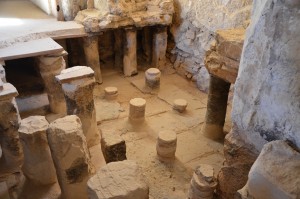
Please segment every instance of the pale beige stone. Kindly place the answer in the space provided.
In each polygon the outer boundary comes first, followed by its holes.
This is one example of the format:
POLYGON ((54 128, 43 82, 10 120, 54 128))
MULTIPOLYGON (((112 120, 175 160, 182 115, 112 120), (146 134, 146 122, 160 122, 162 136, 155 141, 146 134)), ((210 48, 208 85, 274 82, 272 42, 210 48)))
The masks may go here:
POLYGON ((152 63, 153 67, 159 68, 163 68, 165 66, 166 62, 166 58, 167 42, 168 38, 167 31, 167 27, 157 27, 154 33, 153 38, 152 57, 152 63))
POLYGON ((55 120, 50 124, 47 133, 48 140, 58 179, 62 192, 62 198, 83 199, 88 199, 86 184, 89 178, 94 171, 93 166, 91 162, 89 152, 87 146, 86 139, 83 133, 81 123, 79 117, 73 115, 55 120))
POLYGON ((186 109, 188 104, 186 100, 184 99, 176 99, 175 101, 174 99, 173 105, 173 109, 181 113, 183 113, 186 109))
POLYGON ((124 75, 127 76, 131 76, 137 74, 137 33, 135 29, 125 29, 125 41, 124 48, 123 67, 124 75))
POLYGON ((62 88, 65 95, 67 106, 67 115, 77 115, 80 119, 83 127, 83 131, 86 138, 87 144, 89 148, 100 143, 100 137, 99 132, 97 127, 96 114, 95 109, 93 92, 95 84, 94 72, 90 67, 82 66, 76 66, 62 71, 60 75, 56 76, 56 79, 62 84, 62 88))
POLYGON ((175 154, 177 145, 177 136, 175 132, 166 130, 164 131, 160 131, 158 135, 156 147, 157 153, 160 157, 165 158, 175 158, 175 154))
POLYGON ((135 98, 130 100, 129 118, 133 120, 144 119, 145 115, 146 104, 146 100, 142 98, 135 98))
POLYGON ((145 82, 146 86, 150 87, 151 88, 158 88, 160 85, 160 81, 161 73, 159 69, 155 68, 149 68, 145 73, 145 82))
POLYGON ((114 99, 116 99, 118 95, 118 91, 117 87, 106 87, 104 90, 105 94, 105 98, 109 100, 114 99))
POLYGON ((57 181, 56 174, 50 150, 48 143, 46 132, 49 124, 44 116, 32 116, 22 120, 18 131, 20 136, 21 142, 23 146, 24 156, 24 163, 22 169, 26 177, 32 181, 37 184, 41 184, 45 185, 54 183, 57 181))
POLYGON ((138 166, 134 161, 128 160, 124 161, 114 162, 108 164, 100 169, 94 176, 90 178, 87 184, 88 186, 89 199, 114 199, 118 198, 127 199, 149 199, 149 187, 145 182, 138 166))
POLYGON ((101 146, 102 152, 104 156, 106 163, 120 161, 126 160, 127 159, 126 154, 126 144, 124 139, 119 135, 115 133, 111 132, 103 132, 101 136, 101 146))

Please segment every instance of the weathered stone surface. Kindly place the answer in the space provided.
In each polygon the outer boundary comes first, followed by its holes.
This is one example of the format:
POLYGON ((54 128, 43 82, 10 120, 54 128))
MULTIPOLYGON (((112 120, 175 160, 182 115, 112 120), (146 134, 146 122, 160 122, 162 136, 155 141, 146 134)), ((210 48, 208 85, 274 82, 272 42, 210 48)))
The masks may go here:
POLYGON ((104 156, 106 163, 107 163, 126 160, 126 144, 124 139, 119 135, 112 132, 103 132, 101 138, 101 146, 102 152, 104 156))
POLYGON ((100 143, 100 137, 97 126, 96 115, 93 94, 95 83, 94 73, 92 69, 88 67, 84 66, 74 66, 76 67, 69 68, 62 71, 60 75, 56 76, 56 79, 62 84, 62 88, 65 95, 67 106, 67 115, 76 115, 81 119, 84 134, 86 137, 87 144, 89 148, 100 143))
POLYGON ((48 140, 57 174, 58 179, 62 192, 63 198, 82 199, 86 199, 89 197, 87 195, 86 184, 90 176, 94 171, 94 169, 91 163, 89 152, 87 146, 86 139, 82 131, 82 126, 79 118, 75 115, 71 115, 56 120, 50 124, 47 133, 48 140))
POLYGON ((46 132, 49 124, 44 116, 32 116, 22 120, 20 125, 19 132, 21 142, 23 146, 24 156, 24 162, 22 170, 27 178, 38 184, 43 184, 45 185, 54 183, 57 181, 56 174, 50 150, 48 143, 46 132))
POLYGON ((63 11, 63 13, 65 21, 70 21, 74 19, 76 15, 79 11, 84 9, 87 8, 87 1, 85 0, 62 0, 61 3, 62 4, 61 8, 63 11))
POLYGON ((4 67, 0 64, 0 79, 3 81, 1 82, 6 82, 6 75, 4 67))
MULTIPOLYGON (((242 164, 237 165, 237 162, 247 161, 246 169, 251 167, 252 154, 257 154, 268 141, 289 139, 295 146, 300 147, 300 125, 298 121, 300 121, 300 97, 299 93, 300 89, 300 81, 299 77, 300 71, 300 61, 298 53, 300 49, 300 36, 298 33, 300 30, 300 15, 299 11, 300 5, 298 1, 280 1, 268 0, 263 2, 259 1, 254 1, 253 14, 250 25, 247 30, 238 76, 235 86, 232 115, 233 127, 232 132, 239 135, 239 139, 244 143, 248 143, 251 147, 248 147, 244 154, 235 157, 236 161, 231 162, 229 157, 226 156, 227 167, 231 168, 232 171, 238 167, 242 168, 242 164)), ((224 176, 223 183, 219 183, 225 186, 221 187, 222 192, 235 192, 243 187, 247 178, 247 173, 245 168, 239 173, 235 172, 230 175, 224 176), (239 186, 233 184, 237 182, 239 186), (231 187, 235 186, 236 190, 231 187)), ((227 147, 231 143, 226 143, 224 147, 227 147)))
POLYGON ((179 111, 177 112, 183 113, 186 109, 188 104, 186 100, 184 99, 176 99, 175 101, 174 99, 173 105, 173 109, 179 111))
POLYGON ((20 172, 23 161, 23 153, 22 146, 20 142, 18 131, 20 121, 20 117, 17 106, 15 102, 15 98, 18 94, 16 88, 12 85, 8 83, 3 84, 3 89, 0 93, 0 143, 2 151, 2 156, 0 160, 0 178, 4 177, 13 173, 20 172))
POLYGON ((121 0, 117 1, 95 0, 94 5, 96 9, 92 10, 84 10, 78 13, 75 19, 76 20, 84 25, 86 30, 89 32, 97 32, 101 30, 110 29, 114 29, 122 27, 132 26, 141 27, 159 25, 170 25, 172 22, 172 17, 174 10, 173 0, 163 0, 151 1, 147 0, 135 1, 131 1, 121 0), (87 21, 93 21, 93 23, 87 23, 87 21))
POLYGON ((166 130, 164 131, 159 132, 156 145, 157 154, 161 157, 164 158, 171 158, 171 159, 175 158, 175 156, 177 145, 177 136, 175 132, 166 130))
POLYGON ((83 46, 85 54, 86 61, 86 65, 92 68, 94 72, 95 76, 96 82, 101 83, 103 82, 101 73, 100 64, 99 52, 98 43, 98 36, 92 36, 88 37, 84 37, 83 40, 83 46))
POLYGON ((189 0, 179 0, 175 2, 175 11, 174 22, 170 30, 174 38, 176 47, 170 52, 178 57, 178 67, 175 67, 176 71, 182 75, 187 77, 191 75, 197 82, 199 89, 206 91, 208 90, 209 75, 204 73, 201 69, 204 68, 204 60, 206 51, 210 49, 211 44, 216 40, 216 31, 220 29, 225 29, 241 27, 245 27, 245 21, 249 20, 252 6, 252 0, 241 1, 237 0, 220 1, 218 0, 203 0, 199 1, 189 0))
POLYGON ((124 48, 123 67, 124 75, 127 76, 131 76, 137 74, 137 33, 135 29, 126 29, 125 32, 125 41, 124 48))
POLYGON ((284 141, 273 141, 264 145, 264 146, 260 154, 255 162, 251 168, 249 173, 248 186, 249 193, 255 198, 289 199, 290 198, 295 199, 299 198, 300 194, 300 153, 294 149, 290 146, 284 141))
POLYGON ((43 79, 45 86, 46 91, 48 95, 49 102, 50 108, 53 113, 65 113, 66 111, 66 105, 62 89, 58 82, 56 82, 55 77, 57 75, 64 69, 65 69, 65 62, 63 58, 63 56, 55 55, 51 55, 47 56, 42 56, 37 58, 38 62, 38 66, 40 70, 40 73, 43 79))
POLYGON ((205 61, 205 65, 208 70, 210 74, 214 75, 231 83, 235 83, 236 78, 238 73, 238 69, 241 55, 244 41, 245 32, 245 28, 236 28, 238 29, 218 30, 216 34, 216 47, 212 46, 210 50, 206 54, 205 61))
POLYGON ((146 100, 142 98, 135 98, 131 99, 129 103, 130 103, 129 112, 129 118, 133 120, 138 120, 142 119, 143 120, 145 116, 146 102, 146 100))
POLYGON ((145 73, 145 82, 146 86, 148 86, 150 88, 158 88, 160 85, 160 81, 161 73, 159 69, 155 68, 149 68, 145 73))
POLYGON ((162 68, 165 66, 166 62, 166 54, 168 37, 167 32, 167 27, 165 26, 161 26, 163 27, 156 27, 153 34, 153 38, 152 55, 152 66, 156 68, 162 68))
POLYGON ((114 162, 110 163, 100 169, 94 176, 89 179, 88 183, 88 191, 90 199, 114 199, 118 198, 127 199, 131 199, 135 198, 140 199, 149 199, 149 187, 144 181, 138 166, 134 161, 124 160, 126 161, 114 162))
POLYGON ((106 87, 104 90, 105 94, 105 98, 108 100, 116 99, 118 95, 118 91, 117 87, 106 87))
POLYGON ((214 174, 214 170, 212 166, 203 164, 196 168, 192 178, 190 188, 188 194, 188 199, 212 199, 213 197, 214 191, 217 185, 216 178, 215 180, 214 174))

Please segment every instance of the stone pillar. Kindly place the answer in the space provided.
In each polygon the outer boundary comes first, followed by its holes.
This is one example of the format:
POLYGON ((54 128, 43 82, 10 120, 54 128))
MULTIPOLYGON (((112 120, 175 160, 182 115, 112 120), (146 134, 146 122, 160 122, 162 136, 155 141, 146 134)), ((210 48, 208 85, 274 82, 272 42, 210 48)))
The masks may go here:
POLYGON ((0 79, 3 81, 1 82, 6 82, 6 75, 4 67, 0 64, 0 79))
POLYGON ((87 189, 86 184, 89 178, 94 171, 90 158, 89 153, 87 146, 85 137, 82 131, 82 126, 80 120, 77 116, 71 115, 56 120, 50 124, 47 133, 48 140, 57 174, 58 181, 60 185, 62 193, 62 197, 65 199, 87 199, 87 189))
POLYGON ((58 75, 64 68, 65 70, 65 62, 63 58, 63 53, 59 54, 56 54, 38 57, 38 66, 45 85, 45 88, 48 95, 49 102, 50 108, 53 113, 59 113, 64 114, 66 111, 66 105, 63 93, 61 87, 57 81, 56 83, 55 76, 58 75))
POLYGON ((48 143, 46 132, 49 124, 44 116, 32 116, 22 120, 19 130, 19 135, 23 146, 24 154, 24 164, 22 168, 25 176, 29 179, 37 184, 45 185, 54 183, 57 181, 56 174, 50 150, 48 143))
POLYGON ((153 38, 152 57, 152 66, 156 68, 160 68, 164 66, 166 62, 166 58, 167 42, 168 37, 167 32, 167 27, 165 26, 157 26, 154 32, 153 38))
POLYGON ((2 151, 2 155, 0 159, 0 178, 5 177, 8 175, 15 173, 20 172, 23 161, 23 152, 19 137, 18 131, 20 120, 18 109, 15 103, 15 98, 18 94, 16 88, 12 85, 8 83, 5 83, 0 86, 0 143, 2 151))
POLYGON ((146 62, 150 63, 152 59, 152 41, 153 43, 151 28, 150 26, 147 26, 143 28, 142 37, 142 42, 144 54, 146 62))
POLYGON ((129 117, 129 119, 134 120, 144 120, 145 116, 146 100, 142 98, 135 98, 130 100, 129 117))
POLYGON ((77 66, 62 71, 60 75, 56 76, 57 80, 61 83, 63 91, 65 95, 67 107, 67 115, 77 115, 80 119, 82 123, 83 131, 84 135, 86 136, 87 144, 89 148, 95 145, 100 144, 100 138, 97 126, 96 118, 96 114, 94 105, 93 92, 95 84, 94 72, 91 68, 83 66, 77 66))
POLYGON ((125 29, 125 38, 126 36, 124 47, 124 55, 123 59, 124 73, 125 76, 131 76, 137 74, 137 34, 136 29, 132 28, 127 28, 129 29, 125 29))
POLYGON ((87 9, 94 9, 94 0, 87 0, 87 9))
POLYGON ((184 99, 176 99, 175 101, 174 99, 173 105, 173 109, 179 112, 179 113, 183 113, 186 109, 188 104, 186 100, 184 99))
POLYGON ((123 69, 123 49, 124 41, 123 43, 124 34, 124 30, 122 29, 115 29, 114 32, 114 47, 115 59, 114 66, 117 68, 123 69))
POLYGON ((156 148, 158 156, 162 158, 174 159, 177 146, 177 136, 175 132, 166 130, 167 131, 163 131, 159 132, 157 140, 156 148))
POLYGON ((115 87, 107 87, 104 89, 105 93, 105 99, 109 100, 113 100, 117 98, 118 96, 118 89, 115 87))
POLYGON ((98 36, 89 36, 83 38, 84 50, 86 61, 86 65, 92 68, 94 72, 95 76, 96 82, 101 84, 103 82, 102 79, 101 71, 100 66, 99 50, 98 45, 98 36))
POLYGON ((159 69, 155 68, 149 68, 145 73, 145 82, 146 86, 148 86, 150 88, 155 89, 153 88, 158 88, 160 85, 160 81, 161 73, 159 69))
POLYGON ((230 89, 230 83, 227 82, 217 77, 211 75, 208 97, 207 109, 205 122, 202 128, 202 131, 205 136, 210 138, 213 139, 223 139, 225 135, 223 131, 223 128, 225 121, 227 105, 229 89, 230 89))

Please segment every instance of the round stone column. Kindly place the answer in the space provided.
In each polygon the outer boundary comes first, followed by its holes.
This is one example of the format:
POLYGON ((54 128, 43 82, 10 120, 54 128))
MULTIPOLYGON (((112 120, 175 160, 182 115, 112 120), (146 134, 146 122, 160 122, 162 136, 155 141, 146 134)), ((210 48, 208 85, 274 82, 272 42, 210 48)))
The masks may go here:
POLYGON ((90 158, 85 137, 82 131, 82 126, 79 118, 75 115, 71 115, 56 120, 50 124, 47 133, 48 140, 57 174, 58 181, 60 185, 62 193, 62 198, 69 199, 88 199, 87 192, 87 182, 89 178, 94 171, 90 158))
POLYGON ((91 67, 93 69, 95 76, 96 82, 101 83, 103 82, 101 73, 100 64, 99 52, 98 43, 98 36, 89 36, 83 38, 83 44, 86 61, 87 66, 91 67))
POLYGON ((158 135, 156 148, 158 156, 162 158, 173 159, 175 158, 175 154, 177 146, 177 136, 175 132, 166 130, 167 131, 160 131, 158 135))
POLYGON ((97 126, 96 118, 96 114, 94 104, 93 92, 95 84, 94 72, 90 67, 82 66, 76 66, 62 71, 60 75, 56 76, 57 80, 61 83, 63 91, 65 95, 67 107, 67 115, 77 115, 80 119, 82 123, 83 132, 86 137, 87 143, 89 148, 95 145, 100 144, 100 137, 97 126))
POLYGON ((229 89, 230 89, 230 83, 227 82, 217 77, 211 75, 210 82, 207 107, 205 122, 202 128, 202 131, 205 136, 210 138, 213 139, 223 139, 225 135, 223 131, 223 129, 225 121, 227 105, 229 89))
POLYGON ((56 83, 55 76, 58 75, 64 68, 65 70, 65 61, 63 58, 63 53, 59 54, 43 56, 38 57, 38 66, 45 85, 45 88, 48 96, 50 108, 53 113, 59 113, 64 114, 66 111, 66 105, 63 92, 62 91, 61 87, 57 81, 56 83))
POLYGON ((50 150, 48 143, 46 132, 49 124, 44 116, 31 116, 26 118, 21 121, 21 124, 19 129, 19 133, 24 152, 24 164, 22 168, 25 176, 29 179, 37 184, 45 185, 54 183, 57 181, 56 174, 50 150))
POLYGON ((147 86, 153 89, 156 88, 158 88, 160 85, 160 81, 161 73, 159 69, 155 68, 149 68, 145 73, 145 82, 146 86, 147 86))
POLYGON ((146 104, 146 100, 142 98, 135 98, 130 100, 129 115, 129 119, 134 120, 144 120, 145 118, 145 112, 146 104))

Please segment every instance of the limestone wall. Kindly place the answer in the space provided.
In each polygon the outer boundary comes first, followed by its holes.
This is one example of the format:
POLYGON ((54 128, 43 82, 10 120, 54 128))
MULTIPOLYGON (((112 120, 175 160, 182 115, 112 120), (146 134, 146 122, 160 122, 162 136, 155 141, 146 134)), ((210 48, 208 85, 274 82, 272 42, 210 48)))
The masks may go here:
POLYGON ((204 66, 204 61, 205 53, 210 47, 212 42, 214 42, 215 34, 216 30, 223 29, 247 26, 247 20, 249 20, 252 0, 174 0, 175 8, 175 14, 171 31, 175 41, 175 48, 170 52, 172 53, 171 60, 174 64, 175 69, 181 74, 197 82, 198 87, 202 90, 208 90, 208 73, 204 66))

